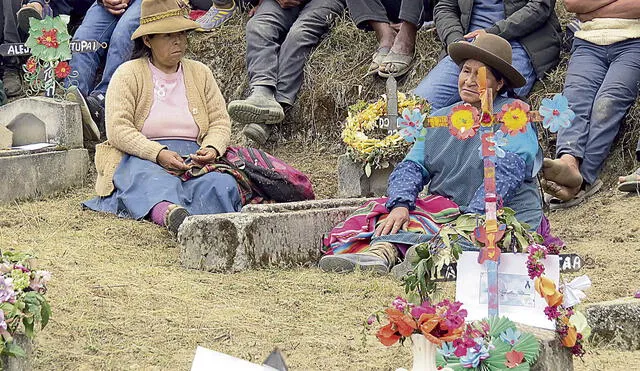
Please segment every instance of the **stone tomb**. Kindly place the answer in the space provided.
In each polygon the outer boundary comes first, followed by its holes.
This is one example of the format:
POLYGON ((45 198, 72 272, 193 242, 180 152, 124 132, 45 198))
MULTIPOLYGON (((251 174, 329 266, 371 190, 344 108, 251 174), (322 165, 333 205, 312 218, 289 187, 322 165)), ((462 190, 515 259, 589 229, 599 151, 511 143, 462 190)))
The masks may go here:
POLYGON ((90 167, 88 152, 83 147, 83 137, 80 111, 77 104, 43 97, 32 97, 18 100, 0 107, 0 143, 5 145, 0 150, 0 203, 7 203, 15 200, 41 196, 50 194, 83 184, 90 167), (45 143, 53 146, 34 149, 15 149, 15 147, 45 143), (12 150, 5 147, 10 139, 12 150))
POLYGON ((381 197, 386 194, 388 178, 396 165, 392 163, 389 167, 381 169, 373 169, 368 177, 364 170, 364 164, 355 162, 346 154, 338 156, 338 197, 346 198, 357 197, 381 197))

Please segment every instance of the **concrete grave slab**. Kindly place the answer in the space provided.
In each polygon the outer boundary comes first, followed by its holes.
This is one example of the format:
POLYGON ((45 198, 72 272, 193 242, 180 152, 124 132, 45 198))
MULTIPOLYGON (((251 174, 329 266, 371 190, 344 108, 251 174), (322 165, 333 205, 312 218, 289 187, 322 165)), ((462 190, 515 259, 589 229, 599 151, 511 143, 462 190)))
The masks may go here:
POLYGON ((322 237, 361 205, 366 199, 354 199, 350 200, 322 200, 266 205, 251 205, 244 208, 240 213, 194 216, 188 218, 180 228, 178 239, 181 244, 180 258, 184 267, 215 272, 235 272, 253 268, 272 266, 286 267, 301 265, 315 265, 320 257, 320 249, 322 245, 322 237))
POLYGON ((0 126, 0 150, 8 149, 12 146, 13 138, 13 132, 5 127, 4 126, 0 126))
POLYGON ((83 140, 81 116, 78 104, 42 97, 33 97, 20 99, 0 107, 0 126, 8 127, 13 133, 13 146, 43 142, 57 144, 66 148, 83 148, 83 140))
POLYGON ((6 203, 18 199, 25 199, 54 193, 78 186, 82 186, 90 167, 88 152, 84 149, 60 150, 51 149, 36 153, 23 153, 26 151, 0 151, 0 190, 0 203, 6 203))
POLYGON ((624 298, 611 301, 590 304, 586 308, 585 314, 589 324, 592 328, 592 333, 590 341, 596 344, 612 345, 623 350, 627 350, 631 351, 640 350, 640 299, 634 298, 624 298))
POLYGON ((363 164, 354 162, 348 155, 345 154, 338 157, 338 197, 344 198, 357 197, 380 197, 386 194, 388 179, 394 167, 393 165, 383 169, 373 169, 370 176, 365 175, 363 164))
POLYGON ((540 341, 540 354, 535 364, 531 367, 531 371, 554 371, 558 370, 567 371, 571 371, 574 369, 573 362, 573 356, 568 348, 564 347, 560 339, 554 331, 517 324, 518 330, 528 332, 535 336, 540 341))

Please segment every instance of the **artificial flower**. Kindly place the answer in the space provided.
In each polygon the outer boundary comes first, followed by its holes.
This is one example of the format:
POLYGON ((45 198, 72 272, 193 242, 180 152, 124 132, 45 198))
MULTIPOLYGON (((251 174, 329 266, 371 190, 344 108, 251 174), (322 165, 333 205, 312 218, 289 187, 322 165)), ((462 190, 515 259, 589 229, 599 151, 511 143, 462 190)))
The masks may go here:
POLYGON ((15 299, 16 295, 12 282, 12 278, 5 278, 5 276, 0 275, 0 303, 13 301, 15 299))
POLYGON ((558 318, 561 314, 558 310, 558 307, 556 306, 547 306, 544 310, 545 315, 546 315, 549 320, 554 320, 558 318))
POLYGON ((446 327, 452 330, 459 328, 464 324, 464 321, 468 313, 466 309, 461 309, 462 303, 458 301, 451 303, 446 299, 442 302, 446 305, 447 309, 445 313, 445 323, 446 327))
POLYGON ((44 290, 45 289, 45 285, 50 281, 51 277, 51 273, 47 271, 37 271, 32 274, 33 276, 29 285, 29 286, 32 290, 37 291, 39 292, 44 290))
POLYGON ((394 308, 387 308, 386 311, 389 320, 394 326, 401 336, 410 336, 417 327, 416 321, 410 316, 394 308))
POLYGON ((31 57, 26 61, 25 68, 28 73, 33 73, 36 71, 37 65, 35 58, 31 57))
POLYGON ((639 290, 635 292, 634 296, 635 298, 640 299, 640 290, 639 290))
POLYGON ((419 108, 415 108, 412 110, 405 108, 402 113, 402 116, 397 118, 397 126, 399 130, 400 135, 407 141, 411 143, 415 141, 420 137, 422 128, 423 128, 423 123, 426 117, 419 108))
POLYGON ((490 357, 487 347, 483 345, 478 348, 468 348, 467 352, 464 356, 460 357, 460 362, 464 368, 474 368, 478 366, 482 360, 489 358, 490 357))
POLYGON ((437 349, 438 353, 439 353, 444 357, 450 357, 455 354, 454 353, 455 348, 451 342, 446 342, 442 343, 441 347, 437 349))
POLYGON ((0 330, 5 331, 7 330, 7 325, 5 321, 4 311, 2 310, 0 310, 0 330))
POLYGON ((501 334, 500 335, 500 339, 506 343, 507 343, 512 346, 514 346, 518 341, 522 333, 518 330, 513 328, 509 328, 506 330, 501 334))
POLYGON ((542 276, 535 279, 534 283, 535 289, 547 302, 548 306, 557 306, 561 304, 563 299, 563 295, 556 290, 555 283, 550 279, 546 277, 542 276))
POLYGON ((476 343, 473 338, 468 337, 464 336, 453 341, 453 345, 455 348, 454 355, 458 357, 462 357, 462 356, 466 355, 468 347, 469 348, 476 347, 476 343))
POLYGON ((46 30, 42 29, 42 36, 38 37, 37 39, 37 43, 44 46, 48 48, 58 48, 59 44, 57 38, 57 29, 53 28, 54 29, 46 30))
POLYGON ((416 306, 411 309, 411 315, 415 318, 419 318, 424 314, 433 314, 437 313, 435 307, 431 306, 428 301, 423 302, 420 306, 416 306))
MULTIPOLYGON (((499 130, 492 135, 493 136, 489 135, 486 139, 487 143, 486 142, 487 147, 490 151, 494 152, 496 157, 501 158, 505 157, 506 153, 502 147, 507 145, 508 141, 505 137, 505 134, 499 130)), ((482 148, 485 143, 483 143, 478 149, 480 158, 483 158, 482 148)), ((485 138, 483 135, 483 141, 485 138)))
POLYGON ((404 299, 400 297, 396 297, 392 303, 393 306, 400 311, 404 311, 408 304, 407 300, 404 299))
POLYGON ((390 346, 398 342, 401 336, 397 332, 392 323, 387 324, 389 325, 384 326, 378 330, 376 336, 382 344, 386 346, 390 346))
POLYGON ((539 277, 544 273, 545 269, 544 265, 539 260, 545 259, 547 255, 547 249, 545 246, 533 243, 528 248, 528 258, 526 264, 528 272, 529 277, 532 279, 539 277))
POLYGON ((576 328, 570 325, 567 329, 567 334, 562 338, 562 342, 564 346, 571 348, 572 347, 576 344, 578 334, 576 328))
POLYGON ((498 120, 503 123, 500 130, 510 135, 514 136, 521 132, 522 133, 526 132, 527 128, 527 124, 529 121, 528 114, 530 110, 529 105, 519 100, 516 100, 511 103, 505 104, 502 108, 501 112, 498 113, 498 120))
POLYGON ((62 79, 66 78, 70 73, 71 72, 71 68, 67 61, 61 61, 56 65, 55 70, 55 74, 57 78, 62 79))
POLYGON ((29 286, 30 282, 30 274, 23 271, 19 269, 13 269, 10 275, 12 280, 12 284, 15 290, 23 290, 29 286))
POLYGON ((513 350, 511 351, 506 353, 505 355, 506 359, 505 364, 508 368, 514 368, 523 363, 524 357, 524 353, 513 350))
POLYGON ((561 289, 564 295, 563 300, 563 307, 567 308, 572 307, 580 303, 586 296, 584 291, 591 287, 591 281, 588 276, 585 275, 574 278, 571 282, 563 284, 561 289))
POLYGON ((449 130, 452 135, 459 139, 464 140, 473 137, 480 125, 479 114, 477 108, 465 103, 454 107, 448 117, 449 119, 449 130))
POLYGON ((560 128, 568 128, 575 117, 575 114, 569 107, 567 98, 561 94, 555 94, 553 99, 544 98, 538 112, 543 118, 542 126, 555 134, 560 128))

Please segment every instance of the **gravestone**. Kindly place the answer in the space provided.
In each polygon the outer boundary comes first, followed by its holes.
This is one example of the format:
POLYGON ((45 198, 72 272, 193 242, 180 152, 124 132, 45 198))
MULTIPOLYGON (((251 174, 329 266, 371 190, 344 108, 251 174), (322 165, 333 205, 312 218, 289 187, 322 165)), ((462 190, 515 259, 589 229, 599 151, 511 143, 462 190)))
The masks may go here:
POLYGON ((316 265, 320 257, 323 235, 344 219, 364 203, 366 199, 336 199, 332 200, 319 200, 276 204, 248 205, 238 213, 192 216, 186 219, 180 228, 178 239, 181 245, 180 260, 184 267, 214 272, 235 272, 255 268, 271 266, 288 267, 302 265, 316 265))
POLYGON ((372 169, 369 176, 365 173, 363 164, 354 161, 346 154, 338 156, 338 197, 342 198, 363 197, 381 197, 386 194, 388 179, 395 165, 393 164, 386 168, 380 169, 372 169))
POLYGON ((588 305, 585 314, 589 323, 592 328, 591 342, 602 345, 613 346, 622 350, 631 351, 640 350, 640 299, 634 298, 624 298, 611 301, 596 303, 588 305))
POLYGON ((73 103, 41 97, 19 99, 0 108, 0 132, 11 131, 11 149, 0 150, 0 203, 50 194, 83 184, 90 167, 88 152, 83 147, 82 125, 79 107, 73 103))

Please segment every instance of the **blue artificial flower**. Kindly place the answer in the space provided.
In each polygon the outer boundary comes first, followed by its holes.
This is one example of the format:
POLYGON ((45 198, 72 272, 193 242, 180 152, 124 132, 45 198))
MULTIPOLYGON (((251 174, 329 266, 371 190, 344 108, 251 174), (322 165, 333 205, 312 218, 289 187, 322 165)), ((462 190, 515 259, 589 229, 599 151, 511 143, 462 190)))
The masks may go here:
POLYGON ((481 361, 490 357, 487 347, 483 345, 479 349, 473 348, 468 348, 466 356, 460 357, 460 362, 464 368, 474 368, 478 367, 481 361))
MULTIPOLYGON (((488 149, 494 151, 496 156, 500 158, 504 158, 506 154, 502 147, 506 146, 508 142, 505 135, 502 131, 498 130, 493 136, 488 138, 487 141, 491 144, 488 149)), ((478 149, 480 158, 482 158, 482 144, 478 149)))
POLYGON ((575 114, 569 107, 567 98, 561 94, 555 94, 552 100, 547 98, 542 100, 542 103, 539 109, 539 113, 543 118, 543 127, 554 133, 558 131, 561 128, 568 128, 575 117, 575 114))
POLYGON ((405 108, 402 113, 402 116, 397 118, 397 125, 401 136, 410 143, 412 143, 420 138, 422 133, 423 125, 426 115, 421 113, 420 109, 415 108, 411 111, 407 108, 405 108))
POLYGON ((517 343, 521 335, 521 332, 516 329, 513 328, 509 328, 503 332, 500 336, 501 340, 510 345, 513 346, 517 343))
POLYGON ((452 343, 450 342, 443 342, 440 348, 437 348, 438 353, 440 353, 443 357, 448 358, 453 356, 454 354, 455 348, 454 348, 452 343))

